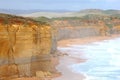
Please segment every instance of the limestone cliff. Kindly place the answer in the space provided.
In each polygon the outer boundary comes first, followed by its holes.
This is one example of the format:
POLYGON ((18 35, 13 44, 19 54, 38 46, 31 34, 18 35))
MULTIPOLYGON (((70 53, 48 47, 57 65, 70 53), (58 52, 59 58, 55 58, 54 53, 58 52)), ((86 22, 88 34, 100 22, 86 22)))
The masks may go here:
POLYGON ((4 14, 0 14, 0 80, 5 79, 3 78, 16 77, 28 76, 32 76, 36 75, 36 72, 39 71, 51 71, 52 73, 52 69, 53 67, 51 63, 51 53, 55 53, 54 52, 56 49, 56 42, 53 43, 53 39, 55 42, 54 36, 52 33, 54 32, 52 28, 48 24, 40 22, 35 21, 29 18, 26 18, 15 16, 4 14))
POLYGON ((77 38, 89 37, 94 36, 110 36, 112 34, 119 34, 120 32, 120 18, 118 17, 107 16, 93 15, 87 15, 83 17, 70 17, 56 18, 51 21, 51 23, 52 27, 56 28, 58 32, 58 34, 57 39, 60 40, 62 39, 77 38))

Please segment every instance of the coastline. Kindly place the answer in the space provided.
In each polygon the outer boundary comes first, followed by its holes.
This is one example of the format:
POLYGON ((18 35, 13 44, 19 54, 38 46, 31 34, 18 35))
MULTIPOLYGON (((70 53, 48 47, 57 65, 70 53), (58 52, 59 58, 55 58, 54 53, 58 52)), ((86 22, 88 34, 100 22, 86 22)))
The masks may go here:
POLYGON ((68 66, 76 63, 80 63, 85 61, 87 60, 79 60, 74 58, 67 55, 62 55, 64 56, 60 56, 59 59, 59 63, 56 68, 58 71, 59 72, 62 74, 60 76, 53 79, 54 80, 83 80, 85 78, 82 74, 74 73, 68 68, 68 66))
MULTIPOLYGON (((84 80, 85 78, 86 77, 82 74, 75 73, 71 71, 68 67, 69 65, 77 63, 81 63, 87 61, 84 59, 78 59, 68 55, 67 53, 63 53, 59 51, 54 55, 53 54, 52 61, 54 65, 53 66, 55 69, 56 67, 55 72, 52 76, 48 77, 41 78, 37 77, 22 78, 12 79, 13 80, 84 80)), ((58 42, 58 47, 67 47, 67 46, 75 44, 76 45, 82 45, 94 42, 105 40, 113 39, 119 37, 120 37, 120 35, 112 35, 110 36, 106 36, 90 37, 85 38, 73 39, 63 40, 58 42)), ((82 53, 81 54, 82 56, 82 53)))
POLYGON ((77 45, 82 45, 94 42, 105 40, 113 39, 119 37, 120 37, 120 34, 113 34, 115 35, 107 36, 102 36, 88 37, 84 38, 70 39, 62 40, 58 42, 58 47, 66 47, 70 45, 76 44, 77 45))
MULTIPOLYGON (((59 59, 59 63, 56 67, 56 68, 60 73, 61 71, 61 76, 58 77, 53 79, 54 80, 84 80, 85 78, 86 77, 82 74, 75 73, 71 71, 68 67, 69 65, 77 63, 81 63, 87 61, 84 59, 79 59, 79 60, 76 58, 69 56, 70 55, 66 53, 62 53, 63 56, 60 56, 59 59)), ((58 42, 58 47, 66 47, 70 45, 82 45, 90 43, 104 40, 108 40, 113 39, 119 37, 120 37, 120 35, 113 35, 109 36, 105 36, 91 37, 84 38, 74 39, 63 40, 58 42)), ((82 55, 81 52, 80 54, 82 55)))

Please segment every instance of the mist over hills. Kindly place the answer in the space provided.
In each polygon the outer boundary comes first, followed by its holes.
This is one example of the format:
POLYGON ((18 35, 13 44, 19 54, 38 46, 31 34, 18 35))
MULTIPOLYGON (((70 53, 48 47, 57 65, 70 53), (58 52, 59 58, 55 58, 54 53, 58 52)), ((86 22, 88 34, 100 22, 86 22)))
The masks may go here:
POLYGON ((20 16, 29 17, 41 17, 42 16, 50 18, 57 17, 79 17, 84 16, 90 14, 100 15, 107 16, 119 16, 120 14, 120 10, 108 10, 94 9, 84 9, 86 10, 77 11, 73 11, 69 12, 71 11, 67 11, 61 12, 62 13, 55 11, 57 12, 51 12, 53 11, 49 12, 36 12, 29 14, 23 14, 20 16))
POLYGON ((42 17, 43 16, 48 18, 63 17, 79 17, 84 16, 90 14, 100 15, 107 16, 118 16, 116 17, 120 16, 120 10, 114 10, 110 9, 112 10, 108 10, 94 9, 88 9, 77 11, 62 10, 38 10, 40 9, 32 10, 21 10, 7 9, 0 9, 0 13, 4 13, 17 15, 25 17, 42 17))
POLYGON ((22 14, 29 14, 39 12, 60 12, 58 13, 67 12, 71 12, 73 11, 65 10, 42 10, 38 9, 28 10, 22 10, 10 9, 0 9, 0 13, 15 14, 17 15, 22 14))

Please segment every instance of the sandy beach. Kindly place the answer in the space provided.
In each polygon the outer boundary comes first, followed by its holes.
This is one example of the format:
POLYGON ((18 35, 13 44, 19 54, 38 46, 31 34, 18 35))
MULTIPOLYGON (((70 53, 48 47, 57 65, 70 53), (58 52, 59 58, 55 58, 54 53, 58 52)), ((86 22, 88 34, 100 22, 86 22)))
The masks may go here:
POLYGON ((88 43, 95 42, 99 41, 112 39, 115 38, 120 37, 120 35, 116 34, 116 35, 107 36, 103 36, 91 37, 82 38, 74 39, 62 40, 58 42, 58 47, 63 47, 75 44, 78 45, 76 44, 81 45, 83 45, 88 43))
MULTIPOLYGON (((80 59, 79 57, 79 59, 73 56, 70 56, 68 52, 68 54, 66 53, 61 53, 65 56, 60 56, 59 59, 59 65, 56 67, 59 72, 61 72, 62 75, 61 76, 54 79, 52 80, 85 80, 85 76, 82 74, 80 74, 72 72, 68 66, 74 64, 78 63, 82 63, 86 61, 86 59, 81 59, 83 58, 80 59)), ((82 45, 94 42, 105 40, 113 39, 119 37, 120 37, 120 35, 114 35, 110 36, 106 36, 92 37, 85 38, 79 39, 75 39, 63 40, 58 42, 58 47, 67 47, 71 45, 82 45)), ((81 55, 82 55, 82 53, 78 53, 81 55)))
POLYGON ((61 76, 54 79, 52 80, 83 80, 84 78, 85 77, 81 74, 78 74, 71 71, 68 67, 68 65, 71 65, 79 62, 83 62, 86 60, 75 59, 74 57, 66 56, 63 56, 59 57, 59 62, 60 64, 56 67, 59 72, 61 72, 62 75, 61 76))

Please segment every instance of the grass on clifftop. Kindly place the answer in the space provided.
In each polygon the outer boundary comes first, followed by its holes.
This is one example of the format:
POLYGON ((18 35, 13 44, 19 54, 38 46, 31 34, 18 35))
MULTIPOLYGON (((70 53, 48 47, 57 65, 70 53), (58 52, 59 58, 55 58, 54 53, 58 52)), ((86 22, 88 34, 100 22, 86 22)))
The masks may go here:
POLYGON ((49 25, 47 22, 35 20, 31 18, 27 17, 24 17, 13 15, 0 13, 0 23, 3 24, 8 24, 12 23, 19 24, 30 24, 28 25, 32 24, 45 25, 49 25))

